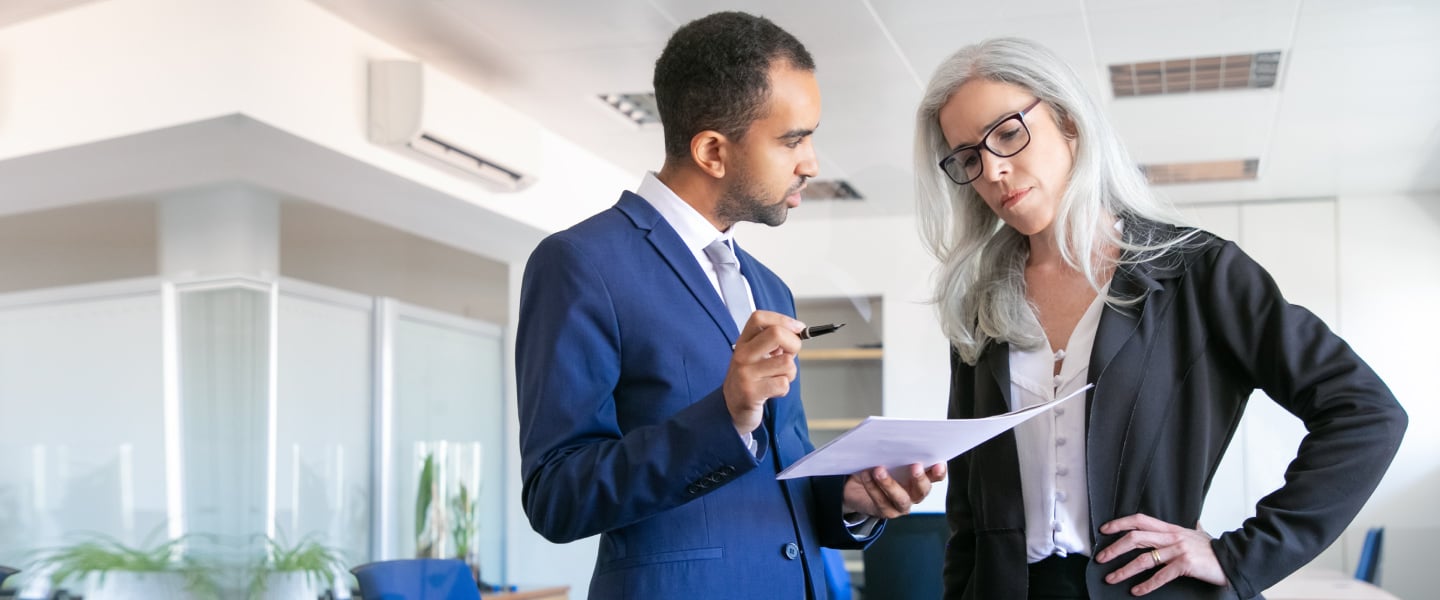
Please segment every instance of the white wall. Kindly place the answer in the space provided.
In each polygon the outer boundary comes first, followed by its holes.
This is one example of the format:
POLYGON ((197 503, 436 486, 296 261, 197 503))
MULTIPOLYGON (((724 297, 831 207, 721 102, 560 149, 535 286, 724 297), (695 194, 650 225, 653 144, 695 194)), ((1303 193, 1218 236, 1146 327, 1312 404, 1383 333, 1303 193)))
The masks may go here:
POLYGON ((154 204, 147 202, 113 202, 100 206, 68 207, 0 218, 0 292, 55 287, 151 276, 157 273, 158 252, 154 204))
POLYGON ((281 205, 280 232, 280 271, 286 276, 373 296, 390 297, 429 308, 493 323, 508 322, 509 308, 507 289, 509 264, 492 260, 314 203, 288 202, 281 205))
POLYGON ((1400 452, 1386 477, 1347 535, 1352 566, 1365 527, 1384 525, 1386 530, 1382 585, 1403 599, 1433 597, 1434 540, 1440 536, 1440 516, 1434 509, 1436 496, 1440 496, 1440 438, 1431 433, 1440 421, 1440 404, 1436 404, 1435 354, 1432 350, 1440 334, 1440 193, 1380 197, 1342 196, 1338 204, 1340 320, 1343 336, 1382 376, 1410 415, 1410 426, 1400 452))

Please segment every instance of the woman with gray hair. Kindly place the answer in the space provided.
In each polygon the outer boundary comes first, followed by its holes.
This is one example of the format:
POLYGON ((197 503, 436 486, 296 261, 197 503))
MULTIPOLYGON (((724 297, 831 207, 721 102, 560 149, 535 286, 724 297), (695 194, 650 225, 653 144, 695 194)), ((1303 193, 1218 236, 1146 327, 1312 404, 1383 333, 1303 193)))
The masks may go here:
POLYGON ((1180 220, 1156 197, 1074 72, 1051 51, 1023 39, 994 39, 964 48, 944 62, 932 77, 917 113, 916 164, 920 235, 939 262, 935 296, 941 325, 952 346, 950 418, 983 418, 1060 398, 1094 384, 1083 401, 1067 402, 951 461, 947 513, 951 531, 944 571, 947 598, 1190 598, 1253 597, 1318 555, 1341 534, 1374 490, 1398 448, 1408 417, 1383 382, 1338 336, 1308 310, 1286 302, 1269 274, 1235 245, 1204 231, 1174 225, 1180 220), (1252 391, 1258 388, 1304 422, 1308 432, 1286 475, 1286 485, 1262 499, 1242 526, 1213 537, 1198 525, 1205 494, 1252 391))

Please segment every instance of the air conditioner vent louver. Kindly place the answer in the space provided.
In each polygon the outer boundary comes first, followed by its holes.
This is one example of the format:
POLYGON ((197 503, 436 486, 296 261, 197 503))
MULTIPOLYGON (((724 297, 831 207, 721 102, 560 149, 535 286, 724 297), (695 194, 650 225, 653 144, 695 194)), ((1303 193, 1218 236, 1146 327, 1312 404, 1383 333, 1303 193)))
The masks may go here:
POLYGON ((1281 51, 1271 51, 1248 54, 1187 58, 1109 65, 1110 80, 1115 97, 1126 97, 1228 90, 1273 88, 1277 83, 1281 51))
POLYGON ((431 156, 465 171, 483 173, 486 179, 507 182, 506 187, 518 186, 526 179, 526 175, 471 153, 453 144, 441 140, 431 134, 422 134, 417 138, 409 142, 408 146, 424 154, 431 156))

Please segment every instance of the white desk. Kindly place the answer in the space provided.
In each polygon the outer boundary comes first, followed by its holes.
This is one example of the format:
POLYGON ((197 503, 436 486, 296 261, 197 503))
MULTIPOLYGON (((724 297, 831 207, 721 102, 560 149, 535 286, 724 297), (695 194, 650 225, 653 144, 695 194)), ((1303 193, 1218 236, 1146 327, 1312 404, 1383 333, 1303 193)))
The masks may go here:
POLYGON ((1303 568, 1262 593, 1269 600, 1399 600, 1397 597, 1374 585, 1355 579, 1349 575, 1334 570, 1313 568, 1303 568))

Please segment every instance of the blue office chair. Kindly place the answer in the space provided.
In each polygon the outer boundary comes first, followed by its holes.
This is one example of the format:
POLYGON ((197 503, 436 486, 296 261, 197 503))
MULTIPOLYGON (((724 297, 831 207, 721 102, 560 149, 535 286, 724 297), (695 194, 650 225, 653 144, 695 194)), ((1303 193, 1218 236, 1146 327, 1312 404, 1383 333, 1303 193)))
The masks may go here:
POLYGON ((1384 529, 1383 527, 1376 527, 1368 530, 1362 547, 1355 575, 1356 579, 1373 584, 1378 583, 1379 567, 1384 529))
POLYGON ((4 580, 10 576, 20 572, 16 569, 10 568, 8 567, 0 566, 0 584, 3 584, 4 580))
POLYGON ((462 561, 453 559, 404 559, 374 562, 359 566, 351 570, 358 580, 361 594, 364 600, 480 600, 480 591, 468 565, 462 561))
POLYGON ((821 551, 826 575, 826 581, 828 592, 828 597, 832 600, 852 600, 851 580, 849 573, 846 569, 841 551, 834 549, 821 547, 821 551))
POLYGON ((949 532, 944 513, 912 513, 886 522, 884 532, 864 552, 864 584, 860 590, 863 598, 903 598, 909 600, 939 600, 943 594, 943 575, 944 552, 949 532))

